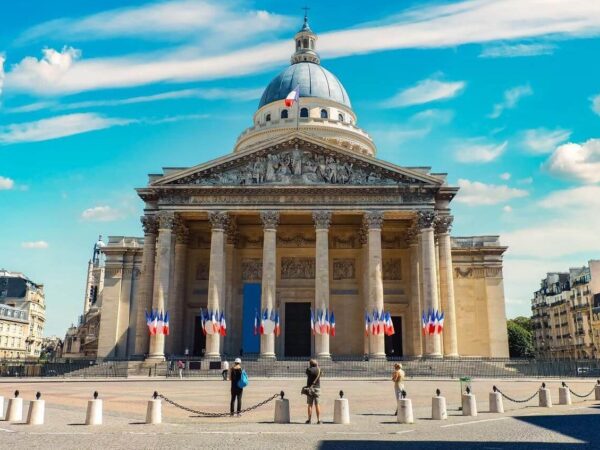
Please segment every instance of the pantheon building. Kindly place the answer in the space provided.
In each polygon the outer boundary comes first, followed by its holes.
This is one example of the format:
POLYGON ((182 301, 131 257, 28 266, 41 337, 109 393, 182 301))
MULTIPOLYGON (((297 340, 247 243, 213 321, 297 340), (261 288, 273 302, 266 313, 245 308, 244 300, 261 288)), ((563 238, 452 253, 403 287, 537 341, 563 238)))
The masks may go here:
POLYGON ((402 167, 377 158, 377 149, 369 134, 360 127, 348 94, 339 79, 323 67, 316 49, 317 37, 306 21, 295 37, 291 65, 275 77, 265 89, 250 127, 241 133, 232 151, 225 156, 188 168, 165 168, 161 174, 150 174, 147 186, 136 190, 145 204, 142 220, 144 238, 111 237, 103 251, 106 259, 98 350, 98 357, 144 357, 152 361, 164 360, 165 355, 185 355, 215 358, 254 354, 263 358, 361 356, 367 353, 370 358, 401 357, 508 357, 502 258, 506 249, 496 236, 451 237, 452 216, 451 203, 459 188, 448 185, 446 173, 432 173, 428 167, 402 167), (365 311, 389 311, 396 331, 393 336, 365 335, 365 311), (266 308, 280 312, 281 335, 254 335, 254 315, 266 308), (311 334, 310 310, 327 309, 335 312, 336 336, 311 334), (154 309, 170 311, 170 336, 149 336, 144 312, 154 309), (200 313, 206 309, 224 311, 228 335, 203 335, 200 313), (421 315, 431 308, 445 313, 443 334, 424 336, 421 332, 421 315), (299 85, 300 101, 286 108, 285 97, 299 85))

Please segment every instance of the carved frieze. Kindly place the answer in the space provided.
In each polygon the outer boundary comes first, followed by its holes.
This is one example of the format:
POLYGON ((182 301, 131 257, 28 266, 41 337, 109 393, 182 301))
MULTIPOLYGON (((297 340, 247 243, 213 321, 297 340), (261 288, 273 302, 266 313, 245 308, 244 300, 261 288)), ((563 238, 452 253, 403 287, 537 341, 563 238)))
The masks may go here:
POLYGON ((204 261, 202 261, 197 263, 195 273, 195 280, 200 281, 208 280, 209 278, 209 263, 204 261))
POLYGON ((277 236, 277 242, 278 246, 283 247, 293 247, 297 248, 306 247, 314 247, 316 241, 310 234, 306 233, 295 233, 295 234, 279 232, 277 236))
POLYGON ((454 270, 455 278, 475 278, 496 277, 501 276, 502 269, 497 267, 455 267, 454 270))
POLYGON ((352 280, 356 278, 355 259, 333 259, 333 271, 332 275, 334 280, 352 280))
POLYGON ((315 259, 307 257, 283 257, 281 260, 281 279, 315 279, 315 259))
POLYGON ((243 259, 241 263, 242 281, 258 281, 262 279, 262 259, 243 259))
POLYGON ((388 233, 382 234, 382 248, 390 249, 394 249, 403 248, 406 246, 406 239, 405 234, 398 232, 388 233))
POLYGON ((261 236, 240 234, 236 248, 262 248, 263 244, 263 237, 261 232, 261 236))
POLYGON ((383 280, 390 281, 398 281, 402 280, 402 273, 401 258, 391 258, 387 259, 384 259, 382 266, 383 272, 383 280))
POLYGON ((360 248, 361 244, 360 236, 360 232, 351 232, 347 233, 337 232, 332 236, 330 237, 331 247, 337 249, 349 249, 360 248))

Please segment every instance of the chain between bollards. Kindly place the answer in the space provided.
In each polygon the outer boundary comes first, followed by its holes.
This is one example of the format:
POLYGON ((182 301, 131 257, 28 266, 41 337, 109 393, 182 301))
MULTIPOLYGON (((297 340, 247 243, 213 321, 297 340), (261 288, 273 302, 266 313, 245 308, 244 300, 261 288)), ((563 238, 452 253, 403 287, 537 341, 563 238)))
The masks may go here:
MULTIPOLYGON (((496 386, 492 386, 494 391, 499 393, 505 398, 509 401, 516 403, 524 403, 528 402, 534 398, 539 394, 539 391, 537 391, 532 395, 529 397, 525 399, 515 399, 507 395, 503 392, 496 386)), ((542 383, 542 388, 545 388, 545 383, 542 383)))
MULTIPOLYGON (((182 405, 168 398, 161 394, 157 393, 157 396, 165 401, 175 407, 194 414, 204 417, 224 417, 232 415, 228 412, 220 413, 209 412, 196 410, 182 405)), ((245 409, 241 410, 240 413, 245 413, 251 411, 260 407, 274 400, 278 397, 283 398, 285 394, 282 390, 280 393, 275 394, 267 399, 257 404, 245 409)))

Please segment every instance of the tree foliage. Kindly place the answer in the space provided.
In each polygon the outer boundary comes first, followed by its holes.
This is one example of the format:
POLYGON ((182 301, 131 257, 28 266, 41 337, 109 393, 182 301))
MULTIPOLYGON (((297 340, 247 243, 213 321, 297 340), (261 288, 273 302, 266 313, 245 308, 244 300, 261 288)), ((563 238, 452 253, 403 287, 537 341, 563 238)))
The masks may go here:
POLYGON ((531 333, 533 333, 533 323, 531 318, 522 316, 519 316, 509 320, 515 323, 531 333))
POLYGON ((518 318, 516 319, 508 320, 507 324, 509 347, 509 353, 510 357, 532 357, 534 353, 533 336, 532 332, 523 327, 518 319, 526 319, 524 318, 518 318))

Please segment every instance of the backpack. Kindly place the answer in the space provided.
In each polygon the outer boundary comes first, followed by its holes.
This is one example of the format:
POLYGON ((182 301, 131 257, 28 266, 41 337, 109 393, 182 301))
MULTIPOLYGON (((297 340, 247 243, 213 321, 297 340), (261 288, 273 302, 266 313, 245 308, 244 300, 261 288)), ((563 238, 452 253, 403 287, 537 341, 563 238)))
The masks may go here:
POLYGON ((245 370, 243 368, 242 371, 241 376, 237 383, 238 388, 242 389, 246 387, 248 384, 248 376, 245 370))

